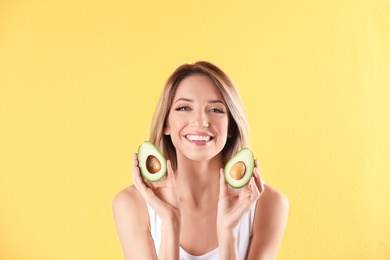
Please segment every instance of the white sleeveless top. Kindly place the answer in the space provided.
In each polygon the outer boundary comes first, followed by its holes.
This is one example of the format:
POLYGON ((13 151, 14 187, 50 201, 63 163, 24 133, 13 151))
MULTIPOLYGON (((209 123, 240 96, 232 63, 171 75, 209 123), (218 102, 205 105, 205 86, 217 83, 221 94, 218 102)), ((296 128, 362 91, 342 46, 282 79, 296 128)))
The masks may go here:
MULTIPOLYGON (((237 229, 237 246, 239 258, 240 260, 244 260, 246 257, 248 247, 252 232, 254 216, 256 206, 255 204, 252 208, 243 218, 237 229)), ((157 254, 158 254, 160 248, 161 240, 161 227, 162 221, 160 218, 150 205, 147 204, 150 219, 151 233, 154 243, 157 254)), ((184 249, 180 247, 180 260, 219 260, 219 247, 203 255, 198 256, 194 256, 187 253, 184 249)))

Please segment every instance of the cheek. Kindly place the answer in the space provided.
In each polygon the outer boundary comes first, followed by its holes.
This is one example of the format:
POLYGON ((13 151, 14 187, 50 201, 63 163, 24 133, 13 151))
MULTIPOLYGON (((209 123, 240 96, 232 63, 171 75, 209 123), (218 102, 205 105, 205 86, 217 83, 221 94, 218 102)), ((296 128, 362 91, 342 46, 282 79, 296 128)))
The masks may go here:
POLYGON ((225 119, 221 120, 218 124, 218 130, 221 134, 224 133, 224 135, 228 135, 229 129, 229 123, 228 119, 225 119))
POLYGON ((170 134, 175 133, 176 133, 182 128, 185 123, 183 120, 183 118, 175 116, 169 116, 167 122, 167 129, 169 129, 170 134))

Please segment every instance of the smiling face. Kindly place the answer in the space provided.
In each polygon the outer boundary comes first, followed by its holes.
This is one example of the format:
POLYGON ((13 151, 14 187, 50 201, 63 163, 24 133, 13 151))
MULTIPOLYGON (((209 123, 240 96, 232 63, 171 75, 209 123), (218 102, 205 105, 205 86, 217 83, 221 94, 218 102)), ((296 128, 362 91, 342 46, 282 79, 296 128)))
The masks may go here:
POLYGON ((208 77, 203 75, 192 75, 181 81, 177 88, 169 114, 166 126, 164 130, 164 135, 170 135, 172 142, 176 149, 177 157, 183 156, 191 160, 200 161, 211 159, 220 154, 227 141, 228 133, 229 118, 227 108, 224 100, 218 89, 208 77))

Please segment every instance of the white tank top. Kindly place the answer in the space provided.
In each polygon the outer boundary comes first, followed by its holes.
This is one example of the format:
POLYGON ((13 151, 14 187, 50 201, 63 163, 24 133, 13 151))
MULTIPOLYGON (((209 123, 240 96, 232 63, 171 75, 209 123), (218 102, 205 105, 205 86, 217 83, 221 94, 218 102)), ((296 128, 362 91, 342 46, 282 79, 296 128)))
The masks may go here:
MULTIPOLYGON (((244 260, 246 257, 248 247, 252 232, 253 222, 256 204, 243 218, 237 229, 237 246, 239 258, 240 260, 244 260)), ((153 239, 156 251, 159 252, 161 241, 161 227, 162 221, 160 218, 150 205, 147 204, 150 220, 151 231, 151 235, 153 239)), ((194 256, 189 254, 184 249, 180 247, 180 260, 219 260, 219 249, 217 248, 203 255, 198 256, 194 256)))

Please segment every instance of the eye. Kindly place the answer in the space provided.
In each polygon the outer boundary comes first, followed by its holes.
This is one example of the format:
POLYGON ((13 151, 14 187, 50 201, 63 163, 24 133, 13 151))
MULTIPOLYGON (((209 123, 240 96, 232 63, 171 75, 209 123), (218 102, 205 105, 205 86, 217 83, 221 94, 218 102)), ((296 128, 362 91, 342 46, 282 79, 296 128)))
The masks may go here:
POLYGON ((222 109, 216 108, 214 108, 210 110, 211 112, 223 114, 225 113, 222 109))
POLYGON ((182 106, 174 109, 177 111, 189 111, 190 109, 190 108, 186 106, 182 106))

